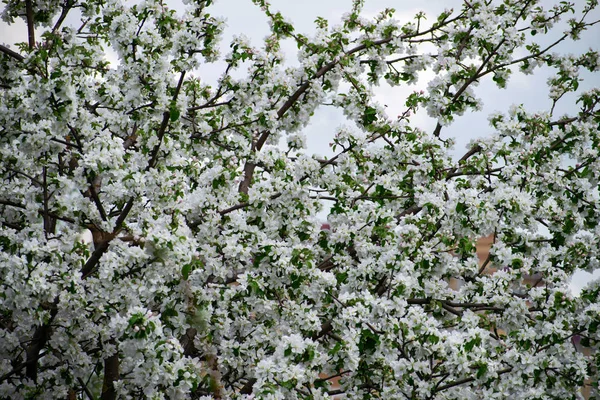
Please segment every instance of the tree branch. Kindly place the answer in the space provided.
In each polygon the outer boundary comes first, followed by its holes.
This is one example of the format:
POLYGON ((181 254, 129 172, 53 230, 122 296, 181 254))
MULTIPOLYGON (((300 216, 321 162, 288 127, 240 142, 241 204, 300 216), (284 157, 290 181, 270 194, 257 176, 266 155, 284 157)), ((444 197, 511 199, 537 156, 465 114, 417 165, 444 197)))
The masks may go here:
POLYGON ((24 56, 23 56, 16 52, 3 45, 0 44, 0 52, 1 52, 19 61, 23 61, 25 59, 24 56))
POLYGON ((118 352, 113 355, 109 357, 104 360, 104 374, 102 392, 100 399, 103 400, 116 400, 117 394, 115 389, 114 384, 119 378, 119 361, 118 352))
POLYGON ((51 326, 58 312, 58 296, 54 302, 53 306, 50 307, 50 316, 48 321, 36 328, 31 342, 26 351, 26 376, 35 382, 37 380, 38 366, 38 361, 41 357, 41 351, 49 339, 52 333, 51 326))
POLYGON ((33 11, 32 0, 25 0, 26 8, 26 17, 28 32, 28 42, 30 50, 34 48, 35 44, 35 40, 34 19, 34 13, 33 11))
POLYGON ((248 379, 244 386, 240 389, 240 394, 250 394, 252 393, 254 382, 255 384, 257 380, 255 378, 251 378, 249 379, 248 379))
MULTIPOLYGON (((163 118, 160 126, 157 133, 158 141, 151 153, 150 160, 146 169, 147 171, 155 167, 158 159, 158 155, 163 138, 169 123, 170 117, 170 112, 166 110, 163 114, 163 118)), ((182 71, 176 88, 173 97, 173 102, 175 102, 178 96, 182 86, 185 77, 186 71, 182 71)))
POLYGON ((52 34, 57 34, 55 33, 59 30, 68 14, 74 4, 75 3, 70 1, 72 0, 66 0, 64 5, 62 7, 61 13, 59 17, 52 30, 52 34))
MULTIPOLYGON (((26 207, 22 204, 8 200, 0 199, 0 205, 10 206, 24 210, 28 208, 26 207)), ((73 225, 76 221, 74 219, 57 215, 57 214, 52 212, 48 212, 48 215, 53 218, 66 222, 73 223, 73 225)), ((44 212, 43 208, 38 210, 43 216, 44 212)))
POLYGON ((44 165, 42 174, 43 192, 43 212, 44 232, 47 238, 49 234, 53 234, 55 231, 56 219, 49 215, 49 207, 48 203, 49 199, 48 191, 47 178, 47 169, 44 165))
MULTIPOLYGON (((434 390, 434 393, 438 393, 440 392, 451 388, 457 386, 475 381, 478 378, 472 377, 467 377, 469 378, 465 378, 454 381, 447 384, 439 387, 434 390)), ((512 371, 512 367, 511 367, 498 371, 498 376, 508 373, 512 371)))
POLYGON ((83 380, 79 377, 77 379, 82 388, 82 389, 88 398, 90 400, 95 400, 94 396, 93 395, 83 380))
MULTIPOLYGON (((1 376, 0 377, 0 383, 1 383, 8 379, 13 375, 22 370, 22 369, 27 367, 28 363, 29 362, 25 361, 15 366, 12 370, 5 374, 1 376)), ((46 355, 48 351, 43 351, 45 352, 40 352, 38 359, 39 359, 46 355)))

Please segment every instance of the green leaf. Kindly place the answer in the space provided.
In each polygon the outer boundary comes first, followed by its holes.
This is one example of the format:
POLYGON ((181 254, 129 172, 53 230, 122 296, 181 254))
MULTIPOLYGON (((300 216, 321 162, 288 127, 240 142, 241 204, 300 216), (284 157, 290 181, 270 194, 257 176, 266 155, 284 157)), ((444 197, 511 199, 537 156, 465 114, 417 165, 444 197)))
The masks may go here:
POLYGON ((469 352, 472 351, 473 348, 478 345, 481 344, 481 338, 477 337, 476 337, 471 340, 465 343, 465 350, 469 352))
POLYGON ((188 263, 189 264, 186 264, 182 267, 181 272, 182 275, 184 280, 187 280, 192 270, 192 265, 188 263))
POLYGON ((359 342, 358 347, 361 351, 374 351, 380 342, 379 336, 370 330, 366 329, 362 330, 359 342))
POLYGON ((375 108, 371 107, 368 106, 365 110, 363 114, 362 123, 366 126, 371 124, 377 120, 377 112, 375 108))
POLYGON ((176 106, 175 104, 172 104, 170 108, 170 118, 171 122, 174 122, 178 120, 180 116, 180 111, 176 106))
POLYGON ((487 364, 483 364, 479 365, 476 375, 477 378, 479 379, 483 377, 487 372, 488 371, 488 367, 487 364))

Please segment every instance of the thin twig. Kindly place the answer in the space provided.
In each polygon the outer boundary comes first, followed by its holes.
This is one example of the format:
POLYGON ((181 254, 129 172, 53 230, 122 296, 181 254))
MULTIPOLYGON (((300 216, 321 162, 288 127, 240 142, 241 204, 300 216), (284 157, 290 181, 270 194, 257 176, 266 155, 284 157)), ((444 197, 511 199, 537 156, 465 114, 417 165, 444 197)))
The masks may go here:
POLYGON ((78 381, 82 387, 82 388, 84 392, 90 400, 95 400, 94 396, 93 395, 83 380, 79 377, 78 376, 78 381))

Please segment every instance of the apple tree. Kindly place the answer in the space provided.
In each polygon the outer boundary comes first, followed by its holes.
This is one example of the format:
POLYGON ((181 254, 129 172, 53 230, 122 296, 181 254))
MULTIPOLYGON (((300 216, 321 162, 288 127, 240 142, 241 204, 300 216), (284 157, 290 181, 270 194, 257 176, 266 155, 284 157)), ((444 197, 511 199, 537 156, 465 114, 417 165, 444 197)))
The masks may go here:
POLYGON ((241 35, 222 45, 223 21, 211 13, 212 0, 187 0, 184 9, 174 10, 163 0, 3 0, 3 23, 24 20, 29 40, 15 47, 0 45, 0 399, 328 399, 340 394, 350 399, 578 399, 581 387, 598 396, 600 283, 591 283, 576 297, 568 287, 574 270, 595 271, 600 253, 600 89, 581 90, 580 72, 600 70, 598 51, 566 55, 555 50, 577 40, 596 23, 597 0, 542 6, 535 0, 464 0, 436 16, 420 14, 409 20, 396 20, 392 8, 367 19, 361 0, 355 0, 337 22, 318 18, 313 32, 302 33, 266 0, 253 0, 269 21, 269 35, 258 44, 241 35), (480 82, 494 82, 501 91, 514 74, 530 74, 551 71, 540 110, 512 104, 489 117, 491 133, 472 141, 462 157, 452 157, 454 141, 446 128, 464 114, 481 110, 480 82), (317 107, 340 109, 348 120, 346 125, 321 127, 332 134, 331 157, 317 157, 306 150, 306 128, 317 107), (392 116, 375 98, 378 85, 404 88, 426 83, 398 100, 404 111, 392 116), (476 256, 476 239, 491 235, 495 238, 489 257, 481 264, 476 256), (208 64, 224 68, 216 84, 203 79, 201 69, 208 64), (298 45, 295 63, 285 63, 283 42, 298 45), (424 129, 414 118, 420 112, 436 120, 434 129, 424 129), (555 105, 571 102, 572 114, 558 115, 555 105), (540 276, 535 285, 524 282, 530 276, 540 276), (330 229, 320 229, 326 215, 330 229))

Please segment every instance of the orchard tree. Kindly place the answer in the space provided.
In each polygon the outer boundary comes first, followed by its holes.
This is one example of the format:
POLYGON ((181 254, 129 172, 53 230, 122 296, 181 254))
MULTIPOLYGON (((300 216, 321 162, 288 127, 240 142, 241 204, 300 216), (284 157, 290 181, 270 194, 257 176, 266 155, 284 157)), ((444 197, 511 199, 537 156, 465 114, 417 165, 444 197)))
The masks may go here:
POLYGON ((600 89, 580 91, 579 72, 600 70, 599 53, 558 54, 555 47, 575 41, 592 24, 597 1, 562 2, 546 9, 535 0, 466 0, 439 15, 396 21, 392 8, 365 19, 360 0, 337 23, 318 18, 313 34, 302 34, 265 0, 253 0, 269 20, 270 34, 258 45, 238 36, 219 54, 223 22, 211 15, 211 0, 188 0, 183 12, 172 11, 162 0, 4 0, 3 21, 25 20, 29 40, 16 48, 0 47, 0 399, 327 399, 340 394, 349 399, 576 399, 585 384, 598 396, 600 284, 592 283, 577 297, 568 288, 574 270, 595 270, 600 256, 600 105, 600 89), (461 158, 452 156, 453 140, 445 128, 464 113, 481 109, 476 85, 490 79, 503 89, 512 73, 532 74, 542 67, 553 72, 548 82, 551 109, 530 111, 517 104, 489 117, 492 134, 472 142, 461 158), (342 110, 349 122, 335 131, 330 158, 320 158, 307 153, 305 129, 316 109, 324 105, 342 110), (398 117, 373 99, 376 85, 410 86, 432 70, 434 74, 425 89, 397 99, 406 105, 398 117), (216 84, 208 85, 199 71, 210 62, 225 66, 216 84), (488 259, 478 263, 475 240, 491 235, 495 239, 488 259), (286 65, 281 42, 297 44, 299 62, 286 65), (438 124, 430 131, 413 121, 416 112, 427 112, 438 124), (555 104, 572 101, 572 115, 556 115, 555 104), (526 285, 523 278, 536 274, 541 277, 535 285, 526 285), (576 341, 590 350, 587 356, 575 348, 576 341), (457 290, 448 286, 451 279, 463 282, 457 290), (320 229, 325 214, 331 229, 320 229), (499 272, 485 273, 492 264, 499 272))

